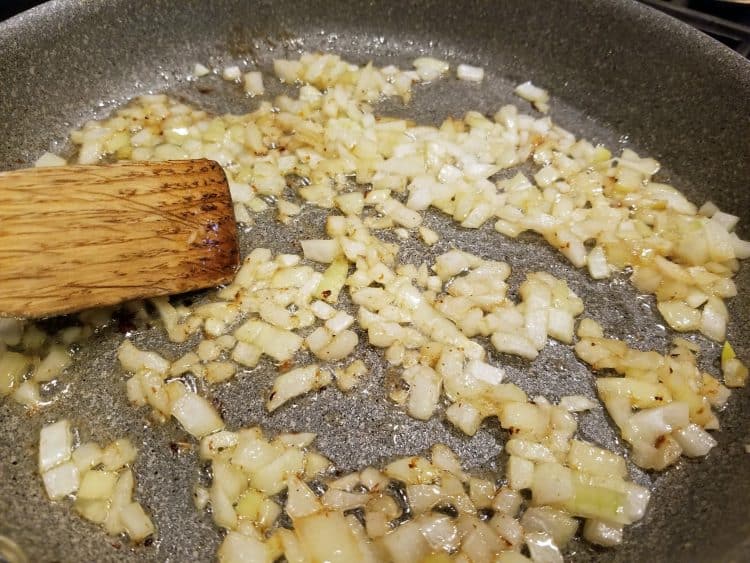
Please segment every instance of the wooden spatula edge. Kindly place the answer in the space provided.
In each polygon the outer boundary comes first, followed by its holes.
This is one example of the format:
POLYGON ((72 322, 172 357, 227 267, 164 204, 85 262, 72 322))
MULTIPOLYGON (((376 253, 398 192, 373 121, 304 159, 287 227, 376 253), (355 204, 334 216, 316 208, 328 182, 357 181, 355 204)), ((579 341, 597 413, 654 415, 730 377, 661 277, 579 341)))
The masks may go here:
POLYGON ((63 314, 98 306, 113 305, 127 300, 173 294, 220 285, 231 281, 239 263, 239 251, 232 202, 224 171, 216 162, 205 160, 122 163, 108 165, 51 167, 0 173, 0 316, 34 318, 63 314))

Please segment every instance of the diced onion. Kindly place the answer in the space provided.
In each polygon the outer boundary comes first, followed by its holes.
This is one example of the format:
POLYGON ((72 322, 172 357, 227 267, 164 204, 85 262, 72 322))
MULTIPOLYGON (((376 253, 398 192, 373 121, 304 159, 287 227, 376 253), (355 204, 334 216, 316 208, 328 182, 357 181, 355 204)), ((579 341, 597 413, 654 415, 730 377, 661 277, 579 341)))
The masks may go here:
POLYGON ((49 152, 45 152, 35 161, 34 166, 39 167, 64 166, 68 162, 63 158, 49 152))
POLYGON ((195 63, 193 70, 193 75, 197 77, 201 77, 206 75, 210 73, 210 70, 204 65, 200 63, 195 63))
POLYGON ((484 77, 484 69, 478 67, 472 66, 465 64, 459 64, 457 68, 457 77, 461 80, 473 82, 481 82, 484 77))
POLYGON ((707 432, 698 425, 693 423, 683 428, 674 431, 673 436, 683 450, 684 455, 691 457, 701 457, 707 455, 711 449, 717 445, 717 441, 707 432))
POLYGON ((338 240, 300 240, 305 258, 318 262, 329 263, 334 261, 341 251, 338 240))
POLYGON ((187 432, 198 438, 205 436, 219 430, 223 429, 224 424, 213 406, 205 399, 195 393, 187 392, 173 404, 171 410, 172 414, 180 423, 187 432))
POLYGON ((265 94, 262 72, 254 71, 243 74, 243 84, 245 92, 251 96, 257 96, 265 94))
MULTIPOLYGON (((509 289, 510 266, 454 247, 438 256, 433 264, 400 262, 415 231, 426 245, 438 245, 442 236, 423 224, 428 208, 442 212, 462 228, 479 228, 491 220, 496 231, 513 238, 532 230, 597 281, 629 268, 637 290, 653 294, 662 317, 675 331, 698 331, 720 343, 725 338, 729 315, 723 300, 738 294, 733 277, 750 246, 732 231, 739 219, 708 202, 699 210, 672 186, 654 181, 661 164, 625 148, 618 156, 562 129, 547 117, 536 118, 505 105, 491 118, 477 112, 446 120, 439 128, 417 125, 406 119, 376 117, 371 106, 388 95, 408 100, 414 83, 436 80, 449 71, 448 63, 425 56, 414 61, 414 70, 353 65, 332 54, 303 54, 298 61, 274 60, 274 71, 282 82, 300 85, 298 98, 282 95, 244 115, 211 115, 163 95, 142 96, 107 120, 89 122, 71 135, 81 161, 211 158, 226 169, 237 222, 253 224, 254 215, 275 206, 275 220, 288 224, 309 205, 336 210, 324 223, 326 238, 300 240, 303 257, 257 248, 246 258, 234 281, 194 306, 160 297, 151 301, 171 342, 186 343, 195 334, 195 347, 172 362, 125 340, 118 350, 120 365, 132 375, 125 384, 128 398, 138 406, 150 405, 154 420, 166 421, 171 413, 200 442, 200 456, 211 463, 211 489, 197 488, 196 506, 210 505, 214 522, 228 531, 217 556, 223 561, 324 560, 371 561, 528 560, 518 553, 525 541, 532 561, 562 561, 560 552, 585 517, 583 536, 605 547, 622 542, 623 526, 643 518, 650 493, 628 480, 624 457, 576 439, 575 413, 597 405, 584 396, 563 397, 558 405, 503 381, 506 371, 489 363, 486 348, 473 338, 488 336, 497 351, 534 361, 551 339, 571 345, 583 303, 564 281, 544 272, 529 273, 516 293, 509 289), (294 364, 312 355, 324 362, 337 362, 354 353, 364 332, 403 381, 388 394, 414 418, 428 420, 444 405, 446 418, 465 434, 475 435, 484 419, 496 417, 507 433, 507 486, 496 491, 495 481, 468 475, 447 447, 434 446, 430 459, 418 456, 395 460, 381 472, 374 467, 326 481, 330 460, 309 450, 312 434, 283 435, 269 441, 256 427, 229 431, 212 403, 196 391, 231 379, 239 367, 256 368, 265 353, 279 366, 266 406, 270 412, 300 395, 336 382, 342 392, 356 388, 369 366, 355 358, 330 366, 294 364), (285 490, 294 531, 276 526, 282 507, 269 497, 285 490), (397 504, 388 489, 392 478, 406 485, 405 507, 397 504), (326 480, 321 498, 302 480, 326 480), (435 508, 456 511, 456 518, 433 512, 435 508), (530 506, 518 491, 531 489, 530 506), (343 511, 357 509, 364 523, 343 511), (344 310, 350 296, 358 312, 344 310)), ((715 409, 727 402, 730 386, 745 385, 748 370, 729 346, 722 355, 723 384, 699 368, 696 345, 677 339, 670 353, 643 352, 611 337, 592 319, 580 321, 574 352, 597 371, 596 387, 611 417, 632 449, 630 459, 646 469, 662 469, 684 456, 705 456, 717 443, 706 430, 719 428, 715 409)), ((123 438, 102 449, 90 442, 73 451, 71 429, 62 421, 41 431, 39 463, 47 493, 55 500, 76 492, 75 511, 114 534, 127 533, 137 542, 156 532, 143 507, 133 501, 135 447, 123 438)), ((32 409, 43 405, 40 384, 55 380, 71 362, 68 345, 83 340, 110 321, 111 310, 80 315, 82 324, 49 336, 31 323, 0 319, 0 393, 32 409)), ((263 74, 231 65, 219 71, 224 79, 240 83, 250 97, 265 94, 263 74)), ((527 81, 515 91, 542 112, 549 111, 549 93, 527 81)), ((455 74, 460 80, 482 82, 485 70, 461 63, 455 74)), ((63 159, 46 153, 36 165, 62 165, 63 159)), ((196 63, 192 74, 203 77, 210 69, 196 63)), ((145 309, 128 305, 144 321, 145 309)))
POLYGON ((77 491, 79 486, 79 471, 74 463, 68 461, 55 466, 43 473, 42 477, 48 497, 53 500, 58 500, 77 491))
POLYGON ((227 66, 222 71, 222 77, 226 80, 230 81, 234 81, 239 80, 241 76, 241 72, 238 66, 227 66))
POLYGON ((295 397, 326 385, 330 384, 332 379, 330 373, 316 365, 311 365, 289 371, 276 378, 274 382, 273 389, 269 399, 266 403, 266 407, 269 412, 272 412, 289 400, 295 397))
POLYGON ((606 547, 613 547, 622 543, 623 537, 623 526, 620 524, 613 524, 601 520, 591 519, 587 519, 584 524, 583 531, 583 537, 588 541, 594 544, 606 547))
POLYGON ((63 419, 53 424, 43 427, 40 433, 39 460, 39 470, 43 473, 49 470, 57 465, 66 461, 70 458, 72 451, 72 446, 73 438, 69 420, 63 419))

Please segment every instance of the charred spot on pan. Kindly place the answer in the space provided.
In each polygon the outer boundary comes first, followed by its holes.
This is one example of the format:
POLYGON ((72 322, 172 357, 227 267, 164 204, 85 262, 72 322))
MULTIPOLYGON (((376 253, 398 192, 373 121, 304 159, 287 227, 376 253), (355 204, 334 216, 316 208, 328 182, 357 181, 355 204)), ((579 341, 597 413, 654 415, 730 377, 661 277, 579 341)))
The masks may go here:
POLYGON ((199 467, 198 474, 198 482, 202 485, 208 486, 211 482, 213 478, 213 472, 212 468, 211 461, 203 461, 199 467))
POLYGON ((514 545, 512 543, 503 537, 499 537, 500 541, 507 547, 505 548, 510 548, 514 545))
POLYGON ((216 397, 212 397, 211 400, 212 405, 215 407, 222 419, 226 418, 226 409, 223 403, 220 399, 216 397))
POLYGON ((118 308, 113 314, 114 320, 116 324, 117 330, 120 334, 126 335, 136 329, 135 318, 134 313, 123 308, 118 308))
POLYGON ((458 510, 453 504, 447 503, 441 503, 433 508, 433 512, 441 514, 448 516, 452 518, 457 518, 459 514, 458 510))
POLYGON ((352 515, 359 521, 362 526, 366 526, 365 517, 365 513, 363 507, 358 507, 344 511, 344 515, 347 516, 352 515))
POLYGON ((173 455, 178 455, 187 452, 191 451, 193 448, 192 444, 185 442, 177 441, 173 441, 168 444, 173 455))
POLYGON ((411 508, 406 491, 406 484, 400 481, 391 480, 388 485, 385 491, 397 504, 402 513, 399 516, 390 522, 391 526, 395 527, 410 520, 412 516, 411 508))
POLYGON ((480 508, 477 512, 479 519, 483 521, 488 521, 494 516, 495 512, 491 507, 487 507, 485 508, 480 508))

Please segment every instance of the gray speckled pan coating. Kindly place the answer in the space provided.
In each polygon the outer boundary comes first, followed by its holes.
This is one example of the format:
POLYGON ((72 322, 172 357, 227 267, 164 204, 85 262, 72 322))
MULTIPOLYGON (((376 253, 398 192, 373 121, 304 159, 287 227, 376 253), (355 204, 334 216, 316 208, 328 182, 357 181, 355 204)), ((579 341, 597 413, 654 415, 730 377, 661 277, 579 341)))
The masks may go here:
MULTIPOLYGON (((201 1, 53 1, 0 25, 0 169, 28 165, 47 148, 66 151, 67 130, 91 117, 106 115, 116 103, 143 92, 170 90, 214 111, 243 111, 256 105, 219 80, 202 79, 217 87, 211 95, 201 94, 184 78, 195 62, 256 64, 267 70, 272 58, 315 49, 335 50, 358 62, 405 63, 422 52, 486 67, 487 77, 481 87, 450 80, 419 89, 408 111, 391 102, 382 111, 415 114, 425 123, 470 109, 492 112, 512 100, 512 85, 528 78, 554 93, 552 116, 575 133, 614 145, 628 145, 659 158, 666 167, 660 176, 674 182, 699 203, 710 197, 722 208, 742 216, 741 236, 750 237, 750 64, 708 38, 636 3, 601 0, 382 3, 377 2, 201 1)), ((210 561, 221 538, 208 517, 193 510, 190 494, 198 473, 195 453, 173 455, 166 444, 185 435, 172 424, 149 427, 145 410, 131 409, 124 396, 124 376, 113 358, 120 336, 116 331, 104 331, 68 375, 69 388, 56 404, 34 417, 8 402, 0 404, 0 533, 17 540, 32 561, 210 561), (83 435, 104 442, 128 433, 140 444, 137 497, 153 512, 160 538, 153 546, 132 549, 73 515, 67 505, 48 503, 35 470, 38 431, 41 425, 63 416, 71 416, 83 435)), ((645 520, 627 530, 625 544, 617 550, 600 550, 574 542, 570 559, 581 561, 738 561, 750 559, 750 458, 742 446, 750 440, 750 393, 735 391, 722 419, 719 445, 705 461, 686 461, 660 475, 633 471, 636 480, 653 486, 654 496, 645 520)), ((260 423, 270 431, 309 430, 320 433, 317 446, 344 470, 424 449, 437 440, 455 447, 472 467, 491 469, 503 461, 497 454, 504 437, 495 424, 487 424, 473 439, 464 439, 438 418, 426 423, 411 420, 384 400, 382 362, 376 353, 366 352, 374 371, 363 393, 345 397, 333 389, 300 400, 269 417, 262 411, 263 397, 274 375, 268 364, 215 389, 230 427, 260 423)), ((652 300, 639 297, 625 281, 593 282, 533 236, 512 243, 490 230, 464 232, 436 216, 427 217, 445 236, 432 254, 454 244, 488 257, 506 259, 519 273, 540 268, 564 277, 584 299, 589 314, 601 320, 610 333, 624 337, 639 347, 664 350, 671 334, 658 327, 652 300)), ((593 393, 592 377, 567 346, 550 343, 534 364, 503 356, 492 359, 508 366, 509 377, 531 393, 543 392, 553 399, 572 392, 593 393)), ((244 236, 245 249, 261 244, 292 252, 301 233, 321 233, 321 215, 311 209, 283 236, 270 221, 262 221, 244 236)), ((737 280, 742 296, 732 300, 729 335, 745 359, 750 359, 750 279, 745 265, 737 280)), ((619 448, 606 418, 599 411, 581 416, 580 431, 583 437, 619 448)), ((156 327, 138 334, 135 340, 177 354, 156 327)), ((718 348, 710 345, 702 357, 705 368, 717 371, 718 348)), ((421 258, 425 252, 417 245, 405 249, 405 256, 421 258)))

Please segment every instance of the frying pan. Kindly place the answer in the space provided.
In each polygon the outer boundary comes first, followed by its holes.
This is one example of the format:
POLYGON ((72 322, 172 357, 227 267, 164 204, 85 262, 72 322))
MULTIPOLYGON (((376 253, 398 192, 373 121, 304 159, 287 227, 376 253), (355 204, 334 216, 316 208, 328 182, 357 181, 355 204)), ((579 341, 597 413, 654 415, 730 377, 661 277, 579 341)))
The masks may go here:
MULTIPOLYGON (((384 114, 413 116, 428 124, 473 108, 489 113, 514 99, 511 87, 529 79, 553 93, 552 115, 563 127, 595 141, 652 155, 664 163, 660 177, 680 187, 696 203, 710 198, 723 209, 744 217, 738 233, 747 239, 750 198, 750 64, 711 39, 637 3, 611 0, 484 1, 415 0, 411 2, 241 0, 200 1, 56 0, 0 24, 0 166, 5 169, 29 165, 45 149, 72 154, 65 141, 69 128, 108 114, 114 106, 141 92, 166 91, 213 111, 245 112, 257 105, 217 79, 201 92, 186 77, 196 61, 218 66, 236 62, 268 70, 273 57, 295 56, 302 50, 335 51, 356 62, 406 64, 424 52, 455 63, 466 62, 484 67, 488 73, 482 86, 446 80, 418 89, 409 109, 390 101, 377 109, 384 114)), ((173 424, 149 425, 146 412, 126 404, 124 377, 113 355, 122 335, 112 326, 81 350, 78 362, 62 382, 57 401, 34 416, 7 401, 0 405, 0 533, 14 540, 32 561, 212 561, 221 537, 207 516, 192 507, 191 492, 202 472, 195 451, 174 452, 168 444, 188 437, 173 424), (66 415, 85 437, 104 443, 127 434, 139 445, 137 498, 149 509, 159 529, 157 541, 134 548, 76 517, 64 503, 48 503, 35 468, 39 427, 66 415)), ((606 551, 575 541, 566 554, 575 561, 747 561, 750 557, 750 465, 743 445, 750 441, 750 392, 737 390, 722 414, 718 445, 704 461, 684 460, 663 474, 630 469, 634 479, 654 489, 645 520, 627 529, 624 546, 606 551)), ((362 392, 346 397, 333 388, 298 400, 270 416, 263 412, 263 398, 274 376, 270 364, 212 389, 230 427, 260 424, 269 431, 316 431, 318 447, 344 471, 422 451, 438 440, 456 449, 471 468, 489 472, 501 470, 503 433, 495 423, 486 423, 473 439, 462 437, 437 417, 426 423, 413 420, 385 400, 382 361, 376 352, 362 351, 373 371, 362 392)), ((404 256, 422 260, 455 245, 512 264, 516 288, 520 273, 539 268, 565 278, 608 332, 643 349, 665 350, 672 335, 661 327, 651 299, 638 296, 624 276, 606 282, 590 280, 535 236, 511 242, 494 232, 464 232, 434 214, 426 221, 445 235, 435 251, 406 247, 404 256)), ((593 377, 566 346, 550 343, 534 363, 506 356, 492 356, 525 391, 555 399, 569 393, 593 394, 593 377)), ((290 228, 280 232, 266 216, 242 236, 245 250, 257 244, 297 253, 296 239, 322 234, 322 215, 311 209, 290 228)), ((750 359, 750 270, 745 264, 737 278, 741 296, 731 300, 729 336, 742 358, 750 359)), ((607 417, 598 409, 580 417, 580 435, 623 452, 607 417)), ((134 341, 175 357, 181 349, 168 343, 158 326, 136 332, 134 341)), ((717 373, 718 347, 693 334, 703 346, 702 368, 717 373)))

